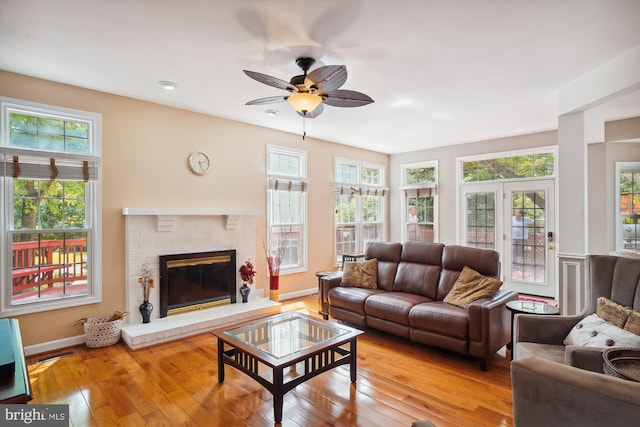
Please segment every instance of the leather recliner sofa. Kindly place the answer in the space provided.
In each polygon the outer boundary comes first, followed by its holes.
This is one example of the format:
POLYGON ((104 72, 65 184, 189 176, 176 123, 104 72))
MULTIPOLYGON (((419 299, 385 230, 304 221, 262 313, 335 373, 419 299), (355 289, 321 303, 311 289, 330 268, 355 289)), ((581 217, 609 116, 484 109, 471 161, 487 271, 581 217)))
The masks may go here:
POLYGON ((319 280, 319 293, 322 315, 364 327, 376 329, 402 337, 418 343, 439 347, 479 359, 483 370, 487 370, 489 358, 510 341, 510 312, 505 308, 506 302, 518 299, 517 292, 500 289, 491 297, 474 300, 466 309, 443 302, 465 265, 488 277, 499 278, 500 270, 499 254, 495 251, 454 245, 446 246, 438 243, 408 242, 403 244, 390 242, 370 242, 365 251, 365 260, 377 258, 377 289, 371 289, 341 286, 341 276, 326 276, 319 280))

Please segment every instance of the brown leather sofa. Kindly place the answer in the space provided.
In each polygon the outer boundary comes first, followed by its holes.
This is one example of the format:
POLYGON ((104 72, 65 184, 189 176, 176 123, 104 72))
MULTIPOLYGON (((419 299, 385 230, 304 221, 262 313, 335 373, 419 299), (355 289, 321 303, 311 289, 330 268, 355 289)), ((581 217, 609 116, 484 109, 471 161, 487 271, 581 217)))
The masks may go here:
POLYGON ((499 278, 500 268, 499 254, 492 250, 434 243, 410 242, 403 243, 370 242, 365 251, 365 260, 376 258, 378 263, 377 289, 370 289, 340 286, 342 277, 338 275, 321 278, 319 282, 319 294, 322 314, 363 327, 376 329, 402 337, 418 343, 430 345, 453 351, 480 359, 482 370, 487 370, 488 359, 510 340, 510 315, 505 306, 508 301, 516 300, 518 296, 516 292, 500 289, 491 298, 482 298, 471 303, 467 309, 442 302, 453 286, 464 266, 471 268, 486 276, 499 278))

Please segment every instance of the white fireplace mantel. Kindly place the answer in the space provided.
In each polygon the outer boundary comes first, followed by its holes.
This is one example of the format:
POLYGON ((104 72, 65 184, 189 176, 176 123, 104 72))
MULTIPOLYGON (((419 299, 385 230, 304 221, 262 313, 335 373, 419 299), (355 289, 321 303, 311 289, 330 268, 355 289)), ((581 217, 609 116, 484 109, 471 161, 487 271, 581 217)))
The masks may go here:
POLYGON ((264 211, 260 209, 230 209, 208 208, 123 208, 121 213, 125 216, 155 216, 157 224, 157 231, 169 231, 173 230, 175 217, 180 216, 221 216, 225 217, 225 225, 227 229, 237 229, 240 216, 256 216, 263 215, 264 211))
POLYGON ((251 215, 256 216, 265 214, 262 209, 232 209, 210 208, 122 208, 122 213, 124 216, 137 215, 154 216, 152 215, 171 216, 232 216, 251 215))

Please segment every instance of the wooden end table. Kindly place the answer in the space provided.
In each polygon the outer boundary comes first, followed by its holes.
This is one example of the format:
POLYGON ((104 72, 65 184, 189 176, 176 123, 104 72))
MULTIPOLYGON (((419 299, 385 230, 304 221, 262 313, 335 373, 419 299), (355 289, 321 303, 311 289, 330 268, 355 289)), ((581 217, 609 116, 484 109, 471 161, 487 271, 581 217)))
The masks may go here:
POLYGON ((224 365, 232 366, 254 379, 272 393, 274 400, 274 416, 276 424, 281 422, 283 409, 283 396, 296 386, 330 369, 346 364, 350 364, 350 375, 352 384, 356 382, 357 336, 364 332, 343 325, 319 319, 297 312, 291 312, 272 316, 229 329, 219 329, 212 331, 218 340, 218 380, 221 384, 225 378, 224 365))
POLYGON ((507 344, 507 347, 510 351, 510 357, 513 361, 514 328, 514 318, 516 313, 522 313, 540 315, 555 315, 559 314, 559 308, 549 304, 539 302, 525 301, 516 300, 518 301, 510 301, 506 303, 506 307, 511 313, 511 342, 507 344))

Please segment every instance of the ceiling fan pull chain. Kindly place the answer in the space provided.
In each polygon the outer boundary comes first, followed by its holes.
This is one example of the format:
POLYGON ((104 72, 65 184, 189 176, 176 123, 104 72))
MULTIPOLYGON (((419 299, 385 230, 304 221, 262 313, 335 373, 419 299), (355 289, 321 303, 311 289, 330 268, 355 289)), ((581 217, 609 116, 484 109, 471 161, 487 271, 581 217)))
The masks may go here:
POLYGON ((303 132, 302 139, 305 140, 306 132, 306 119, 303 115, 303 132))

